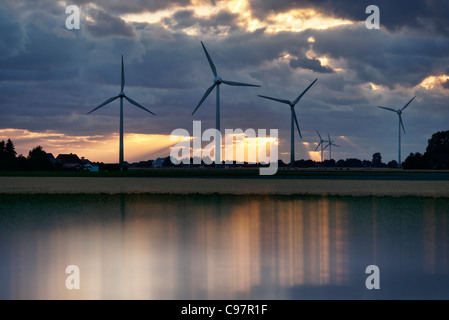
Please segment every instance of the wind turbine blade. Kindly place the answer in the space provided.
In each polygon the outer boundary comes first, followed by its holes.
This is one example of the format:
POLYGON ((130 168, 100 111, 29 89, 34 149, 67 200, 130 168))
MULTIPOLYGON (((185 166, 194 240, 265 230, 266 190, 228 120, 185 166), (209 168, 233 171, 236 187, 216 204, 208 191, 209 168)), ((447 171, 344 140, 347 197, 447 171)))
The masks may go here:
POLYGON ((290 105, 291 102, 287 100, 284 100, 270 97, 261 95, 257 95, 260 97, 271 100, 286 104, 290 105))
POLYGON ((293 108, 293 112, 294 120, 296 124, 296 125, 299 135, 301 138, 302 140, 302 137, 299 126, 298 121, 297 119, 295 110, 293 108))
POLYGON ((330 143, 331 141, 330 136, 328 132, 328 137, 330 143))
POLYGON ((403 124, 402 117, 400 114, 399 117, 400 124, 404 132, 405 135, 405 129, 403 124))
POLYGON ((334 144, 332 144, 332 146, 341 147, 341 146, 334 144))
POLYGON ((216 78, 217 76, 217 71, 215 66, 209 54, 202 41, 201 42, 201 43, 206 55, 211 68, 213 73, 216 78))
POLYGON ((409 105, 415 98, 417 96, 415 96, 400 110, 402 111, 406 109, 409 105))
POLYGON ((394 112, 396 112, 398 111, 391 108, 389 108, 378 106, 378 108, 380 108, 394 112))
POLYGON ((317 133, 321 141, 322 141, 322 138, 318 131, 316 130, 317 133))
POLYGON ((121 91, 122 93, 125 85, 124 67, 123 58, 123 54, 122 56, 122 60, 121 71, 121 91))
POLYGON ((324 149, 322 150, 324 150, 329 146, 331 145, 329 142, 328 146, 327 144, 325 148, 324 146, 324 149))
POLYGON ((322 141, 320 141, 320 142, 315 150, 316 152, 322 143, 322 141))
POLYGON ((194 114, 204 101, 215 87, 216 86, 215 82, 211 87, 208 88, 203 96, 195 109, 192 114, 193 116, 194 114))
POLYGON ((130 98, 126 96, 124 96, 125 99, 132 104, 139 108, 140 108, 145 111, 149 112, 150 114, 157 115, 155 114, 146 108, 141 105, 130 98))
POLYGON ((242 83, 231 81, 222 80, 222 82, 228 85, 233 86, 239 86, 256 87, 260 87, 260 85, 254 85, 250 84, 242 83))
POLYGON ((304 95, 312 86, 317 80, 316 78, 303 92, 299 95, 293 103, 295 106, 299 101, 304 95))
POLYGON ((119 99, 119 96, 115 96, 115 97, 110 98, 104 102, 94 109, 87 113, 88 114, 89 114, 99 109, 109 103, 117 99, 118 97, 119 99))

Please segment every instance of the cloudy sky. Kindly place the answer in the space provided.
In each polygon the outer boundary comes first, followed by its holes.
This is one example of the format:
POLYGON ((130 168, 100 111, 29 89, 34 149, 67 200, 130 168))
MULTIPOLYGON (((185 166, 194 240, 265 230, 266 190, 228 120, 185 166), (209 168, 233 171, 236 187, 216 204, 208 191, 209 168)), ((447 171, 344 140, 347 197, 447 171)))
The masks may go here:
POLYGON ((221 86, 221 128, 279 129, 280 157, 289 162, 290 138, 290 115, 288 106, 259 98, 258 94, 293 100, 314 80, 318 80, 296 107, 303 139, 296 134, 296 159, 320 159, 314 151, 318 141, 317 130, 330 136, 341 148, 333 148, 333 159, 357 158, 370 160, 374 152, 381 152, 385 162, 397 159, 398 121, 396 114, 377 108, 378 104, 397 109, 416 96, 403 115, 406 132, 402 145, 403 161, 410 152, 424 152, 429 138, 435 132, 449 129, 449 3, 442 0, 411 1, 297 0, 115 0, 31 1, 3 0, 0 4, 0 139, 12 138, 19 153, 27 154, 29 149, 38 145, 55 154, 73 152, 92 160, 110 162, 118 160, 119 102, 115 102, 89 115, 87 113, 108 98, 120 92, 120 56, 124 55, 126 79, 125 93, 155 113, 155 117, 125 102, 125 161, 136 161, 169 155, 170 133, 179 127, 192 131, 192 120, 201 120, 203 129, 215 127, 215 98, 212 94, 192 118, 191 113, 206 90, 212 84, 213 76, 199 41, 204 42, 221 76, 226 79, 257 84, 262 88, 245 88, 221 86), (67 30, 66 25, 66 6, 78 5, 81 13, 79 30, 67 30), (365 21, 369 15, 364 12, 371 3, 380 8, 380 29, 366 29, 365 21))

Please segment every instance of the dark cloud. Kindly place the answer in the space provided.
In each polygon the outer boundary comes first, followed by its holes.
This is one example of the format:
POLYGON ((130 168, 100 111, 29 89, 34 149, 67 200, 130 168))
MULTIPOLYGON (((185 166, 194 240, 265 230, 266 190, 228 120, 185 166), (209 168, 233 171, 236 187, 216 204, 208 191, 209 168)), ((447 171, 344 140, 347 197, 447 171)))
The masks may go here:
POLYGON ((293 68, 301 68, 319 73, 333 73, 334 71, 333 69, 327 66, 322 66, 320 60, 316 59, 310 59, 306 57, 301 57, 299 58, 290 60, 290 61, 289 65, 293 68))
POLYGON ((295 8, 312 8, 326 15, 358 21, 365 21, 368 16, 365 12, 366 8, 370 5, 377 5, 380 10, 380 19, 381 27, 385 27, 394 31, 406 27, 417 31, 437 33, 449 36, 449 5, 447 1, 443 0, 432 0, 402 1, 380 0, 376 1, 366 0, 341 0, 337 1, 321 0, 268 0, 264 1, 254 0, 250 0, 251 7, 255 16, 264 19, 270 14, 286 11, 295 8))
POLYGON ((169 8, 176 7, 183 7, 188 5, 192 2, 189 0, 169 0, 171 1, 163 0, 129 0, 125 1, 121 0, 73 0, 73 4, 84 5, 89 4, 93 4, 102 9, 110 14, 126 14, 131 13, 152 12, 169 8))
POLYGON ((25 49, 26 41, 26 34, 24 29, 19 21, 5 11, 7 9, 0 6, 0 31, 1 29, 0 38, 0 59, 5 59, 17 55, 25 49))
POLYGON ((334 59, 344 59, 350 69, 357 74, 359 81, 376 83, 393 88, 398 85, 409 87, 414 87, 431 74, 439 74, 443 73, 448 63, 449 49, 449 41, 438 38, 430 38, 416 35, 396 34, 380 31, 373 32, 361 26, 347 26, 325 31, 316 31, 314 36, 316 40, 313 49, 320 56, 327 56, 334 59))
POLYGON ((94 37, 98 38, 113 37, 135 37, 136 33, 133 26, 128 24, 121 18, 110 15, 104 11, 100 10, 91 10, 90 14, 94 20, 94 22, 85 22, 86 28, 88 33, 94 37))

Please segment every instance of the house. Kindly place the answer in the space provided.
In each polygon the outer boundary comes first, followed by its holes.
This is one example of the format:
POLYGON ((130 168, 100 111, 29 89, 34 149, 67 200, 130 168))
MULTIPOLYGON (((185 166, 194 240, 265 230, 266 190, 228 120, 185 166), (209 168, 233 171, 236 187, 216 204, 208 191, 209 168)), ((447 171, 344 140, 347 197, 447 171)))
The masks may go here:
POLYGON ((83 166, 85 170, 89 171, 90 172, 99 172, 99 166, 95 164, 89 163, 88 163, 83 166))
POLYGON ((87 159, 85 159, 85 157, 81 157, 80 162, 83 166, 87 164, 89 164, 92 162, 90 161, 87 159))
POLYGON ((52 164, 53 165, 54 165, 56 160, 52 153, 46 153, 46 154, 48 158, 52 164))
POLYGON ((60 154, 56 157, 56 161, 64 166, 65 165, 72 164, 76 164, 81 165, 81 161, 79 157, 75 154, 69 153, 71 154, 60 154))
POLYGON ((56 163, 61 165, 63 169, 72 170, 80 170, 83 168, 82 165, 80 158, 75 154, 69 153, 71 154, 59 154, 56 158, 56 163))
POLYGON ((163 167, 164 166, 164 162, 165 162, 167 158, 158 158, 152 163, 152 167, 159 168, 163 167))

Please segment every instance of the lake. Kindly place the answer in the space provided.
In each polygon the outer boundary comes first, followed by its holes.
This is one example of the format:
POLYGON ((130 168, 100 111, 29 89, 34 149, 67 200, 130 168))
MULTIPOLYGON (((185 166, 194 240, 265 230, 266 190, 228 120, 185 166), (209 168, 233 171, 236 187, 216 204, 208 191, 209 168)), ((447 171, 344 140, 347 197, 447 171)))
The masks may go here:
POLYGON ((449 198, 389 197, 261 196, 192 195, 0 195, 0 299, 449 299, 449 198), (78 266, 80 289, 70 290, 66 287, 68 265, 78 266), (368 277, 379 280, 379 289, 367 289, 366 282, 368 277), (366 268, 372 265, 379 267, 379 273, 366 273, 366 268))

